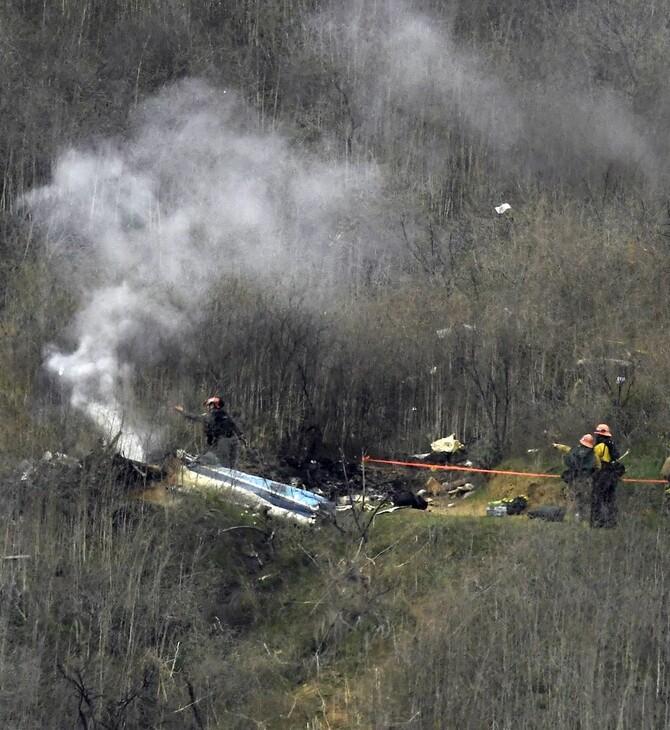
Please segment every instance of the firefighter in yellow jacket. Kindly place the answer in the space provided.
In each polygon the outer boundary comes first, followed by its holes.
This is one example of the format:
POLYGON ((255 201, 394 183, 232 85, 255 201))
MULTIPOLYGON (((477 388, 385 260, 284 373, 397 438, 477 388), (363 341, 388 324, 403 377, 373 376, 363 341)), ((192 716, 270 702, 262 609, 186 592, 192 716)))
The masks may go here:
POLYGON ((617 526, 618 520, 617 488, 619 479, 625 471, 623 464, 619 461, 620 451, 613 439, 610 427, 604 423, 596 425, 594 433, 595 441, 594 452, 600 458, 601 468, 594 477, 590 517, 590 526, 596 528, 612 528, 617 526))

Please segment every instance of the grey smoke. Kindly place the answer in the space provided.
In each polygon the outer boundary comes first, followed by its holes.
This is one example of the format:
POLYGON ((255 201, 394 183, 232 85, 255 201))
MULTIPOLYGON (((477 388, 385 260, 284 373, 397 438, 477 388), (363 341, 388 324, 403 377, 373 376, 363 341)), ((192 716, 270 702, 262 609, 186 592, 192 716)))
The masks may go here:
POLYGON ((82 306, 71 326, 78 346, 68 353, 51 346, 46 354, 45 366, 70 392, 71 405, 87 414, 109 437, 122 429, 121 449, 128 457, 141 459, 163 436, 137 418, 130 376, 134 365, 151 363, 152 351, 146 340, 177 341, 198 318, 200 303, 225 271, 281 280, 298 266, 306 267, 319 260, 337 232, 337 221, 343 210, 354 208, 363 186, 374 191, 375 174, 296 156, 278 134, 259 132, 246 106, 234 95, 193 79, 170 87, 138 109, 135 134, 123 144, 110 142, 94 150, 68 150, 55 162, 52 183, 28 194, 23 202, 43 234, 45 254, 52 266, 81 298, 82 306))
POLYGON ((343 79, 351 81, 351 96, 362 135, 383 140, 420 157, 417 140, 423 140, 424 165, 449 178, 449 155, 442 137, 434 139, 429 130, 445 128, 463 135, 463 144, 486 149, 509 179, 540 174, 579 180, 613 162, 633 166, 651 186, 659 184, 663 167, 647 120, 634 112, 631 98, 605 85, 585 84, 583 77, 573 75, 574 65, 572 58, 553 58, 554 66, 544 69, 545 84, 510 76, 515 73, 514 63, 496 65, 484 53, 457 42, 446 14, 419 13, 400 0, 379 3, 368 0, 351 0, 342 4, 325 25, 322 17, 316 17, 313 26, 314 45, 320 55, 337 66, 343 79))
MULTIPOLYGON (((215 283, 221 270, 261 277, 311 276, 317 267, 329 268, 324 252, 339 247, 382 246, 379 207, 370 204, 380 186, 375 168, 325 163, 296 153, 280 134, 260 131, 251 112, 235 94, 189 79, 167 89, 138 107, 132 136, 90 149, 69 149, 55 162, 52 183, 26 196, 24 202, 43 233, 46 257, 80 297, 83 305, 72 326, 77 345, 71 353, 51 347, 46 357, 46 367, 70 389, 72 405, 86 412, 107 431, 121 427, 134 438, 132 453, 140 453, 152 437, 159 442, 161 436, 136 420, 130 373, 134 364, 151 362, 148 332, 167 342, 174 339, 198 318, 197 303, 215 283), (369 235, 351 233, 354 223, 369 235)), ((447 179, 452 173, 439 129, 458 129, 498 155, 501 171, 566 172, 578 179, 587 166, 611 160, 635 166, 653 181, 661 163, 629 101, 607 88, 586 90, 555 72, 552 89, 512 83, 483 56, 456 43, 448 23, 410 10, 406 2, 356 0, 333 5, 331 16, 313 16, 313 51, 339 71, 353 123, 362 139, 389 145, 416 157, 406 164, 422 165, 428 178, 447 179)))

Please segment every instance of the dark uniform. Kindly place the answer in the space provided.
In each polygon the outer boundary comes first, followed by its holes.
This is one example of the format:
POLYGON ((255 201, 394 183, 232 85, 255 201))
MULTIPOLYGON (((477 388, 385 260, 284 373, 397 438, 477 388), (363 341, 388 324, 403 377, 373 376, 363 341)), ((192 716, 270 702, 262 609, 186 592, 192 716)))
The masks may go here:
POLYGON ((182 411, 182 415, 189 420, 202 423, 207 445, 207 449, 200 460, 204 463, 216 464, 235 469, 239 451, 239 443, 244 437, 243 433, 232 417, 227 413, 222 406, 211 410, 204 414, 193 413, 182 411))
POLYGON ((576 521, 582 521, 586 519, 593 486, 594 476, 598 471, 598 461, 593 449, 581 443, 569 449, 564 458, 565 470, 561 476, 567 485, 567 498, 570 516, 576 521))

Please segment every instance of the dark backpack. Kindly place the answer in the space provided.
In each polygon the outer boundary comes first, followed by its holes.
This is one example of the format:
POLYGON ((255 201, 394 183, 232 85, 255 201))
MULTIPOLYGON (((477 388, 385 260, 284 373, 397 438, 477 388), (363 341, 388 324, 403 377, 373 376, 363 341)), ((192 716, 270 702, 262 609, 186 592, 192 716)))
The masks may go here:
POLYGON ((428 506, 427 500, 421 495, 417 495, 408 491, 400 492, 393 495, 392 502, 394 506, 403 507, 410 507, 415 509, 426 510, 428 506))
POLYGON ((534 509, 528 512, 528 517, 531 519, 537 519, 548 522, 561 522, 564 520, 566 509, 561 506, 546 504, 548 505, 541 505, 534 509))
POLYGON ((518 515, 525 511, 529 501, 525 495, 516 495, 518 496, 503 499, 502 501, 506 504, 508 515, 518 515))
POLYGON ((620 457, 620 452, 618 448, 612 439, 608 437, 604 438, 598 440, 605 443, 609 451, 610 457, 612 462, 617 461, 620 457))
POLYGON ((592 475, 596 470, 596 464, 594 450, 580 444, 571 448, 564 458, 566 469, 561 475, 563 481, 568 482, 576 478, 592 475))
POLYGON ((616 475, 616 477, 622 477, 626 470, 624 464, 618 461, 613 461, 611 462, 602 462, 602 469, 616 475))
POLYGON ((624 464, 618 461, 620 457, 620 451, 612 439, 608 437, 598 437, 598 443, 604 443, 608 449, 611 462, 603 461, 601 466, 603 470, 614 474, 618 477, 622 477, 626 470, 624 464))

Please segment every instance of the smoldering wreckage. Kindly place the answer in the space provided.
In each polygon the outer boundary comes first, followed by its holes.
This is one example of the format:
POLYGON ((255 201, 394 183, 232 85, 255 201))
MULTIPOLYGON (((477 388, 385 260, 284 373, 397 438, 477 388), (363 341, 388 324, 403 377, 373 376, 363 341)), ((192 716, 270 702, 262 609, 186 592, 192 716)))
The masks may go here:
POLYGON ((286 454, 273 466, 254 465, 255 474, 201 461, 198 457, 181 450, 160 459, 138 460, 125 457, 117 434, 113 439, 100 441, 98 447, 81 460, 65 454, 47 452, 38 464, 23 463, 21 481, 38 485, 47 472, 51 480, 67 479, 80 473, 89 474, 88 484, 93 485, 97 478, 112 478, 119 494, 140 501, 167 505, 174 504, 194 493, 215 493, 227 502, 238 505, 263 520, 286 520, 305 526, 336 524, 338 513, 350 511, 371 512, 374 516, 392 513, 401 509, 429 510, 435 501, 447 507, 470 497, 482 483, 481 476, 465 471, 474 464, 468 459, 466 447, 453 435, 432 442, 430 451, 405 457, 405 462, 431 466, 450 465, 449 480, 439 479, 432 474, 426 478, 424 469, 393 469, 368 467, 364 461, 347 463, 323 456, 309 459, 298 459, 286 454), (459 472, 458 465, 467 469, 459 472))

